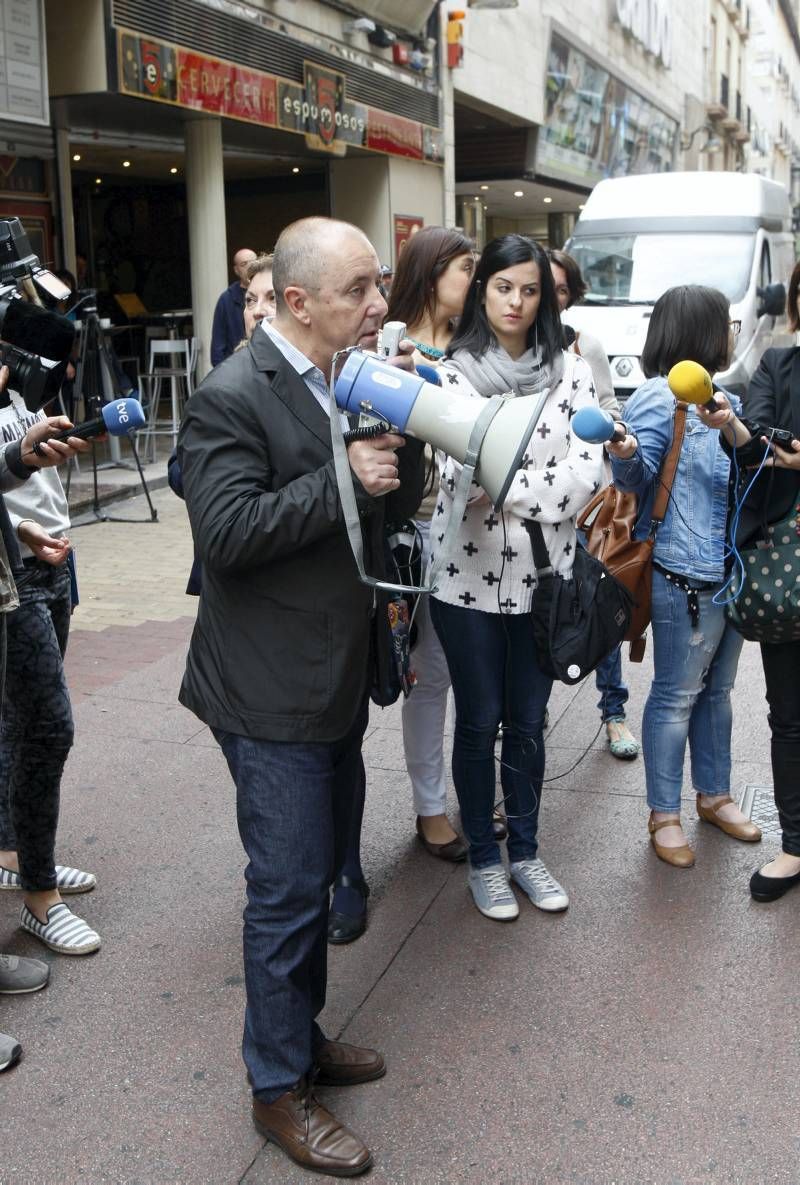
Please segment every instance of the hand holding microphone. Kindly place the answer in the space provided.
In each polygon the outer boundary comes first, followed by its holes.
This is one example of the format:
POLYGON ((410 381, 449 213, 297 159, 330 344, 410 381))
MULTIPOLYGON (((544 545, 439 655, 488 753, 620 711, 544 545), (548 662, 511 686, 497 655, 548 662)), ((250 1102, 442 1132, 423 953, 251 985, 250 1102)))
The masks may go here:
MULTIPOLYGON (((146 421, 143 409, 140 403, 134 399, 118 399, 102 407, 100 416, 73 427, 65 417, 54 417, 48 423, 50 427, 62 427, 62 423, 69 426, 60 431, 39 434, 32 446, 33 452, 37 458, 50 457, 52 452, 58 451, 58 443, 73 440, 83 441, 90 438, 107 434, 123 437, 132 431, 143 427, 146 421)), ((75 451, 86 451, 77 444, 70 447, 75 451)), ((33 465, 38 463, 24 456, 25 463, 33 465)), ((72 454, 68 451, 61 459, 72 454)), ((50 459, 49 464, 58 463, 50 459)))
POLYGON ((407 328, 404 322, 385 322, 380 332, 377 352, 386 362, 410 373, 414 372, 413 354, 415 349, 413 341, 406 337, 407 328))
POLYGON ((615 421, 609 413, 597 407, 584 407, 577 411, 572 419, 571 429, 579 438, 591 443, 604 443, 611 454, 622 460, 629 459, 634 453, 638 445, 635 437, 628 433, 627 427, 622 421, 615 421))
POLYGON ((695 405, 701 420, 710 428, 723 431, 730 442, 737 447, 746 444, 751 438, 750 433, 738 418, 727 397, 719 388, 715 388, 710 375, 701 365, 691 360, 683 360, 672 367, 667 376, 667 382, 672 393, 678 401, 695 405))
POLYGON ((57 466, 70 459, 78 453, 90 450, 91 444, 73 436, 74 430, 68 417, 59 415, 36 421, 28 430, 21 442, 20 456, 23 464, 31 468, 41 468, 57 466))

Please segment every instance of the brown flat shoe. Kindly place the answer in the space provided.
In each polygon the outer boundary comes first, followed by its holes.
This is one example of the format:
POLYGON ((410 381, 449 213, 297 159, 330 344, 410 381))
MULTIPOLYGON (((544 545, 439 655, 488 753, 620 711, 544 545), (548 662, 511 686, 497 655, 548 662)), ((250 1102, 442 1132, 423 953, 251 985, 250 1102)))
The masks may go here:
POLYGON ((696 806, 698 818, 715 826, 731 837, 744 842, 759 842, 762 838, 762 833, 758 826, 749 820, 743 823, 732 822, 719 817, 718 812, 721 807, 733 801, 730 796, 722 797, 712 808, 701 805, 700 795, 696 796, 696 806))
POLYGON ((416 830, 418 838, 427 852, 437 858, 452 862, 460 862, 465 861, 468 849, 465 841, 459 836, 445 844, 437 844, 427 840, 424 834, 421 818, 416 816, 416 830))
POLYGON ((663 820, 657 823, 653 820, 653 812, 651 811, 648 823, 648 830, 650 834, 651 843, 658 858, 667 863, 676 867, 689 868, 695 864, 695 853, 687 843, 679 847, 669 847, 659 844, 656 838, 656 832, 665 827, 679 824, 679 818, 663 820))
POLYGON ((316 1084, 330 1086, 343 1086, 354 1085, 378 1079, 386 1073, 386 1065, 383 1056, 373 1049, 359 1047, 344 1043, 328 1040, 319 1048, 315 1057, 316 1074, 315 1078, 316 1084))
POLYGON ((289 1158, 304 1168, 338 1177, 353 1177, 365 1172, 372 1164, 371 1154, 362 1141, 315 1099, 306 1075, 294 1088, 267 1105, 254 1097, 252 1107, 253 1124, 261 1135, 281 1148, 289 1158))

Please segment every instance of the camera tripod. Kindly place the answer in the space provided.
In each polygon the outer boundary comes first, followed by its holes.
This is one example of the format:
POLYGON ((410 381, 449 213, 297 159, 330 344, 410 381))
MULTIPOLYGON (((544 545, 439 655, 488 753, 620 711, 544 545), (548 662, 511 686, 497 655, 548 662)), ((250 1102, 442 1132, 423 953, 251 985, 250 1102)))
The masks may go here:
MULTIPOLYGON (((122 397, 118 378, 111 359, 111 351, 98 317, 93 291, 82 298, 85 307, 82 313, 83 326, 74 382, 74 405, 82 399, 86 419, 100 417, 102 406, 122 397)), ((140 482, 150 513, 148 518, 117 517, 106 514, 101 510, 99 498, 97 447, 92 438, 92 477, 93 499, 91 509, 94 518, 83 522, 72 523, 74 527, 86 526, 98 522, 158 522, 157 511, 153 505, 133 436, 129 434, 128 439, 140 482)), ((68 498, 72 472, 71 468, 65 485, 68 498)))

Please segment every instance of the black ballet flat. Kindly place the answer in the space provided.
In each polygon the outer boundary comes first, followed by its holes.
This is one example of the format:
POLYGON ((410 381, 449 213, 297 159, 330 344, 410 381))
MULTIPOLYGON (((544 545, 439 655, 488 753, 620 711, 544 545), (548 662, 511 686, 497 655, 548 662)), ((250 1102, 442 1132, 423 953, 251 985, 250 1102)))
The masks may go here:
POLYGON ((329 944, 341 945, 353 942, 365 932, 367 920, 367 899, 369 895, 369 887, 363 878, 354 878, 343 874, 334 883, 334 894, 337 887, 352 888, 361 895, 363 903, 362 911, 356 916, 335 911, 329 913, 327 938, 329 944))
POLYGON ((800 872, 788 877, 776 878, 763 876, 760 871, 755 871, 750 880, 750 890, 752 898, 758 902, 769 902, 779 899, 789 890, 800 883, 800 872))

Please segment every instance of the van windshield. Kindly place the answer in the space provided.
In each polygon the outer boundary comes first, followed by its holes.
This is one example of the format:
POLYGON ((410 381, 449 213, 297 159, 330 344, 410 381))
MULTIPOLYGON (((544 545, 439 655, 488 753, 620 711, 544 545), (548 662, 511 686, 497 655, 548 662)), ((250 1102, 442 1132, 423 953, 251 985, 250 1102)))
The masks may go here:
POLYGON ((721 290, 731 303, 739 302, 746 293, 751 270, 754 240, 750 234, 702 234, 654 233, 573 238, 567 248, 578 263, 589 289, 585 302, 612 304, 654 303, 669 287, 685 284, 700 284, 721 290))

